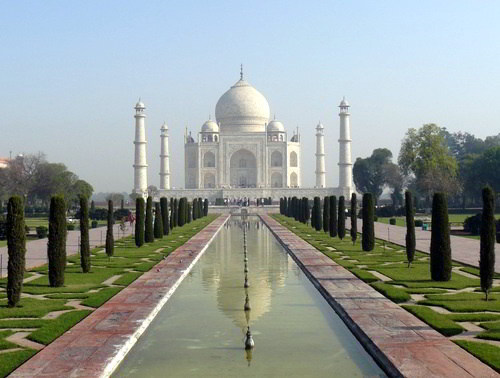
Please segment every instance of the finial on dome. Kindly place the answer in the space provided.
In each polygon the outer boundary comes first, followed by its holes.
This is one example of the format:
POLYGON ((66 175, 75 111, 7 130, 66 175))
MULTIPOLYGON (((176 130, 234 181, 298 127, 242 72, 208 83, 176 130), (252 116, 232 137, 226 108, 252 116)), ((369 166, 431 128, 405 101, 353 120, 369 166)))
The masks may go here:
POLYGON ((276 120, 276 114, 274 112, 274 120, 276 120))
POLYGON ((211 120, 211 114, 209 114, 208 120, 211 120))
POLYGON ((240 80, 243 80, 243 64, 240 64, 240 80))

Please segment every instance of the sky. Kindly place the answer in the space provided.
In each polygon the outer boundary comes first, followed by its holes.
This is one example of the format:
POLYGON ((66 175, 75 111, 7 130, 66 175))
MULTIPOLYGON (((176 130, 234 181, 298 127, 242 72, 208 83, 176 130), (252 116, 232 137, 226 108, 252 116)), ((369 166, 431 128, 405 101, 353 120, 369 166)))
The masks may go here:
POLYGON ((325 127, 327 186, 338 186, 338 104, 344 95, 351 105, 352 159, 369 156, 375 148, 390 148, 396 161, 402 139, 409 127, 417 128, 426 123, 435 123, 452 131, 466 131, 482 138, 500 133, 500 2, 491 0, 409 1, 154 1, 0 1, 0 157, 43 151, 50 162, 61 162, 80 177, 92 184, 96 192, 131 192, 133 187, 134 131, 134 106, 140 96, 147 108, 148 184, 159 186, 160 127, 165 120, 169 126, 172 182, 173 187, 184 187, 183 135, 186 125, 195 135, 210 115, 214 116, 216 101, 239 77, 240 63, 244 65, 245 78, 267 98, 272 112, 285 126, 289 134, 298 126, 301 134, 303 186, 315 186, 315 127, 320 120, 325 127))

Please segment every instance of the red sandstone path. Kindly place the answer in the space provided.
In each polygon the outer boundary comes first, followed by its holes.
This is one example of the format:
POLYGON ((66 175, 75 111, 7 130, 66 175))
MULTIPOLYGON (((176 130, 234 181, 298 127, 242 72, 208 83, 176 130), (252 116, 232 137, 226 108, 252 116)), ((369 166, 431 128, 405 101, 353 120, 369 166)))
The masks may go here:
POLYGON ((145 273, 134 282, 88 316, 13 372, 10 377, 108 377, 141 335, 203 253, 211 241, 227 220, 230 215, 221 215, 198 233, 156 265, 153 269, 145 273))
MULTIPOLYGON (((450 237, 453 260, 459 262, 475 267, 479 267, 479 262, 480 240, 452 235, 450 237)), ((400 245, 405 246, 406 227, 404 227, 375 222, 375 236, 380 239, 389 241, 400 245)), ((421 228, 416 228, 416 250, 426 253, 430 253, 430 247, 431 231, 422 231, 421 228)), ((495 243, 495 252, 497 257, 495 263, 495 272, 500 273, 500 243, 495 243)), ((358 232, 362 231, 362 220, 358 219, 358 232)))
MULTIPOLYGON (((26 269, 28 270, 48 263, 47 256, 47 245, 48 239, 46 238, 31 241, 26 244, 27 249, 26 254, 26 269)), ((72 255, 79 252, 80 230, 68 231, 66 244, 67 255, 72 255)), ((106 227, 101 227, 99 228, 94 228, 89 230, 89 243, 91 248, 101 245, 104 245, 106 236, 106 227)), ((8 255, 7 246, 0 248, 0 277, 7 277, 7 271, 8 255)), ((113 228, 114 239, 117 240, 125 236, 132 235, 135 229, 126 223, 125 231, 120 231, 120 224, 115 224, 113 228)))
POLYGON ((261 218, 291 255, 353 333, 385 371, 389 376, 422 377, 448 377, 452 378, 467 377, 498 377, 499 375, 492 369, 414 316, 382 295, 299 237, 267 215, 260 215, 261 218))

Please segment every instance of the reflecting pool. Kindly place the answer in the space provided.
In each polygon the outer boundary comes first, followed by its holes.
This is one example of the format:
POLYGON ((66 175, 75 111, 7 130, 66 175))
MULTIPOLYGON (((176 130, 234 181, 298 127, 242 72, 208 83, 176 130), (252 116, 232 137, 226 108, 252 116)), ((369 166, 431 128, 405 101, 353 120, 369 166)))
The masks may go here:
POLYGON ((182 377, 199 376, 278 377, 282 376, 305 377, 380 377, 385 375, 262 222, 256 217, 242 218, 232 216, 185 279, 115 372, 114 377, 182 377), (251 328, 255 349, 246 352, 244 345, 247 327, 251 328), (249 287, 245 289, 245 255, 247 259, 247 274, 249 287), (244 311, 247 294, 250 311, 244 311), (243 253, 245 237, 247 253, 243 253))

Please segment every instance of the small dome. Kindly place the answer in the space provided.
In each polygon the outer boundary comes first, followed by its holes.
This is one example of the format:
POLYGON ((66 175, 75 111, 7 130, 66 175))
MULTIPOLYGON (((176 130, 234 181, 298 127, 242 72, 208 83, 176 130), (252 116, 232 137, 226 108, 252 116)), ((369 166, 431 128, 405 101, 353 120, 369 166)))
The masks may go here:
POLYGON ((202 126, 201 131, 203 132, 207 132, 218 133, 219 131, 219 127, 215 121, 209 119, 209 120, 205 122, 202 126))
POLYGON ((267 127, 267 131, 270 132, 284 132, 285 130, 284 126, 281 122, 276 120, 272 120, 268 125, 267 127))
POLYGON ((348 102, 346 101, 345 96, 340 103, 340 105, 338 106, 342 107, 346 107, 350 106, 348 102))
POLYGON ((321 122, 319 122, 316 128, 317 129, 324 129, 324 127, 321 122))
POLYGON ((145 106, 143 102, 139 99, 139 100, 136 104, 135 108, 138 109, 145 109, 145 106))
POLYGON ((166 122, 164 122, 160 129, 162 131, 166 131, 168 130, 168 126, 167 126, 166 122))

